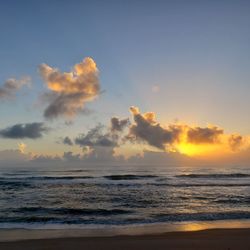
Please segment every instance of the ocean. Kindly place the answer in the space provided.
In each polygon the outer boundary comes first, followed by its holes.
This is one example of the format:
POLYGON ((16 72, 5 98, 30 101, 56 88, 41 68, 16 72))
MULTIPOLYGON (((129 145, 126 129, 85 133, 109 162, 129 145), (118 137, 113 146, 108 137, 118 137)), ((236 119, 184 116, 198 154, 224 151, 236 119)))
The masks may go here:
POLYGON ((48 169, 16 169, 2 170, 0 174, 0 228, 65 228, 69 227, 74 228, 97 228, 101 226, 118 226, 147 225, 161 223, 200 222, 228 220, 250 220, 250 169, 241 167, 204 167, 200 168, 196 167, 133 166, 90 166, 77 169, 64 168, 56 169, 52 167, 48 169))

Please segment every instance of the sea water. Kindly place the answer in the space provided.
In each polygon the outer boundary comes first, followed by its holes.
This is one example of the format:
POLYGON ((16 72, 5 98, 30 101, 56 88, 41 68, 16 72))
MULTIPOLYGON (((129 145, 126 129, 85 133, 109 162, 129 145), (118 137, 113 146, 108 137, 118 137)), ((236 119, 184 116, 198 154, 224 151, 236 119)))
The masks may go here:
POLYGON ((66 168, 56 168, 38 169, 34 168, 22 169, 9 169, 1 170, 0 177, 0 228, 93 228, 97 227, 148 225, 158 223, 201 222, 241 220, 250 220, 250 169, 242 167, 206 167, 142 166, 122 166, 85 166, 76 169, 66 168))

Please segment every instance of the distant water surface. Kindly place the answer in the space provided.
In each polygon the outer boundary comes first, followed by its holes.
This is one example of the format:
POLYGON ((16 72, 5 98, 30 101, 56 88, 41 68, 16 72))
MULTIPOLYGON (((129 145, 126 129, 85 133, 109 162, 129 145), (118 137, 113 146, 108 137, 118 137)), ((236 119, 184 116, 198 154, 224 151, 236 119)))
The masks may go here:
POLYGON ((183 167, 127 166, 99 167, 91 166, 80 169, 34 169, 2 170, 0 174, 0 228, 23 228, 51 226, 60 228, 68 226, 79 227, 125 225, 123 226, 142 224, 203 221, 232 220, 250 220, 250 169, 241 167, 221 168, 197 168, 183 167))

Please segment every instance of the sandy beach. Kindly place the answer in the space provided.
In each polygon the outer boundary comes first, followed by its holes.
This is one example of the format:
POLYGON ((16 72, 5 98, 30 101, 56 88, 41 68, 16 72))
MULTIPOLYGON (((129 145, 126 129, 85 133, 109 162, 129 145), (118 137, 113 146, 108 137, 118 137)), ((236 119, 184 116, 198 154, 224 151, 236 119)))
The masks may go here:
POLYGON ((99 237, 84 237, 70 238, 44 239, 39 239, 4 242, 0 242, 0 250, 37 250, 44 249, 48 250, 52 249, 61 250, 83 249, 94 250, 101 250, 128 249, 132 250, 167 249, 190 249, 194 250, 198 249, 229 250, 250 250, 250 229, 210 229, 206 230, 189 232, 170 232, 162 234, 152 235, 130 236, 99 237))

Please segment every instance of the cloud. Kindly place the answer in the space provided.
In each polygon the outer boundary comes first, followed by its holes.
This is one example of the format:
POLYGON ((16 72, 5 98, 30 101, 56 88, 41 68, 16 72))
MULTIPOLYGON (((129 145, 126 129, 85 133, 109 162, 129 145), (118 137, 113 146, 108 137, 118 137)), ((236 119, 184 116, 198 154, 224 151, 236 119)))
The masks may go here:
POLYGON ((18 146, 19 151, 24 154, 27 147, 27 145, 23 143, 19 143, 18 146))
POLYGON ((43 124, 45 123, 28 123, 24 124, 18 124, 8 127, 4 129, 0 130, 0 137, 4 138, 15 139, 23 139, 27 138, 32 139, 36 139, 42 137, 44 133, 48 132, 49 129, 43 124))
POLYGON ((124 128, 128 126, 130 122, 128 118, 122 119, 120 119, 116 117, 112 117, 111 120, 111 131, 116 132, 116 131, 120 132, 123 131, 124 128))
POLYGON ((71 162, 74 161, 78 161, 82 160, 82 158, 80 154, 73 154, 75 153, 68 151, 70 152, 64 152, 63 157, 63 159, 71 162))
POLYGON ((178 128, 173 127, 169 127, 168 129, 164 128, 158 123, 155 120, 155 114, 152 112, 150 112, 143 114, 140 113, 138 108, 136 107, 131 107, 130 110, 132 113, 134 118, 135 124, 132 124, 130 128, 129 134, 127 137, 130 141, 134 141, 145 142, 154 147, 164 150, 166 146, 164 145, 174 143, 178 138, 178 137, 181 132, 178 128))
POLYGON ((103 132, 104 128, 104 126, 99 124, 100 125, 98 125, 90 130, 87 134, 83 134, 79 136, 75 139, 75 143, 83 147, 87 146, 90 147, 97 147, 95 146, 104 147, 113 147, 117 146, 117 136, 112 134, 108 132, 103 132))
POLYGON ((197 144, 208 143, 218 143, 219 141, 219 136, 223 134, 225 132, 222 130, 215 126, 211 127, 208 127, 204 128, 198 127, 190 128, 189 126, 187 133, 187 141, 191 143, 197 144))
POLYGON ((31 83, 31 78, 27 76, 25 76, 18 80, 14 78, 11 78, 7 79, 3 85, 3 86, 0 87, 0 99, 8 99, 15 96, 16 92, 22 88, 22 87, 26 85, 30 85, 31 83))
POLYGON ((121 119, 114 117, 110 119, 111 126, 106 126, 99 124, 95 127, 89 130, 86 134, 82 134, 78 136, 75 140, 75 144, 79 145, 82 149, 84 153, 83 160, 87 162, 93 162, 91 163, 97 162, 101 163, 102 162, 113 162, 122 161, 125 159, 121 156, 115 156, 115 148, 120 147, 121 143, 121 139, 122 133, 124 129, 129 123, 129 119, 121 119))
POLYGON ((4 150, 0 151, 0 168, 5 168, 9 170, 10 168, 15 167, 13 168, 18 167, 24 166, 26 167, 30 159, 29 155, 23 153, 18 150, 8 149, 10 150, 4 150))
POLYGON ((164 126, 157 122, 154 111, 141 114, 137 107, 131 107, 130 110, 133 115, 134 120, 134 124, 131 125, 126 139, 132 142, 141 143, 145 143, 149 145, 165 151, 175 151, 191 155, 196 153, 201 154, 203 149, 206 152, 219 149, 224 152, 235 151, 241 148, 246 149, 249 145, 249 140, 239 135, 225 134, 223 129, 213 126, 202 127, 196 126, 190 126, 186 124, 171 124, 167 126, 164 126))
POLYGON ((73 141, 67 136, 64 138, 63 139, 63 144, 71 146, 73 145, 73 141))
POLYGON ((245 143, 244 141, 245 141, 243 137, 240 135, 233 134, 232 136, 231 134, 228 140, 230 146, 233 151, 236 151, 240 149, 245 143))
POLYGON ((48 107, 45 109, 44 114, 45 118, 50 119, 55 118, 61 116, 68 117, 72 117, 79 113, 83 111, 86 103, 87 102, 91 101, 100 94, 100 89, 98 73, 98 69, 93 59, 87 56, 83 61, 79 63, 74 66, 72 71, 68 72, 61 72, 57 69, 53 68, 46 64, 42 64, 39 66, 39 70, 42 77, 46 83, 48 88, 51 91, 45 95, 49 103, 48 107))
POLYGON ((160 91, 160 87, 157 85, 153 85, 152 88, 152 92, 154 93, 158 93, 160 91))
POLYGON ((110 162, 115 162, 121 159, 114 156, 114 147, 108 147, 98 146, 94 146, 96 147, 92 147, 88 154, 87 153, 83 159, 83 160, 87 162, 99 163, 110 162))
POLYGON ((49 164, 53 163, 55 163, 59 162, 59 164, 62 160, 62 158, 56 155, 54 156, 46 155, 42 155, 43 154, 39 155, 34 155, 30 156, 30 164, 31 162, 33 167, 33 163, 46 163, 50 165, 48 166, 52 166, 49 164))

